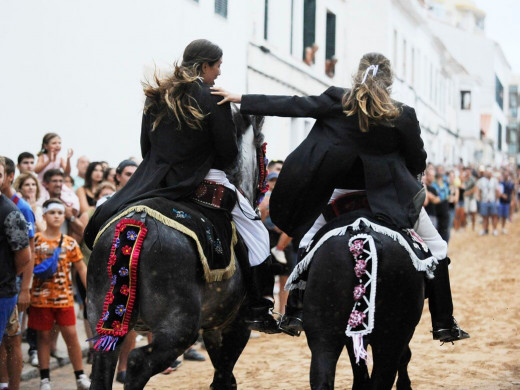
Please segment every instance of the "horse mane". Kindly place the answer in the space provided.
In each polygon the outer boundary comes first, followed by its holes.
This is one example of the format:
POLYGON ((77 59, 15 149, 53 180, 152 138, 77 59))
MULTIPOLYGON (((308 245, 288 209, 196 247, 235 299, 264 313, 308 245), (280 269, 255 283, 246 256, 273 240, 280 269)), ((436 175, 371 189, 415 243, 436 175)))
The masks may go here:
MULTIPOLYGON (((262 147, 264 140, 264 135, 262 131, 264 120, 264 116, 245 115, 240 113, 239 109, 235 104, 231 104, 232 116, 237 132, 237 140, 239 152, 237 157, 231 168, 225 171, 229 180, 237 187, 242 189, 246 194, 248 198, 254 196, 253 188, 257 185, 258 177, 258 166, 255 166, 254 177, 245 177, 249 170, 244 165, 244 155, 247 149, 244 144, 244 136, 251 126, 253 130, 253 145, 256 150, 262 147)), ((254 199, 249 199, 252 203, 254 199)))

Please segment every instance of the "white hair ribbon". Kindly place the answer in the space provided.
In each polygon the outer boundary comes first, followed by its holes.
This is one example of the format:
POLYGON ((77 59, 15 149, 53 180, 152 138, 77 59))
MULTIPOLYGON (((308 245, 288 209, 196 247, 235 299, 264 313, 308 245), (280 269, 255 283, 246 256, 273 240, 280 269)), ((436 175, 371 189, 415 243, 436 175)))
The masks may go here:
POLYGON ((43 208, 43 214, 47 213, 48 211, 55 210, 61 210, 64 214, 65 212, 65 208, 62 204, 58 203, 50 203, 47 207, 43 208))
POLYGON ((373 74, 372 77, 375 77, 377 73, 378 69, 378 65, 370 65, 365 71, 362 81, 362 84, 364 84, 369 73, 372 69, 373 74))

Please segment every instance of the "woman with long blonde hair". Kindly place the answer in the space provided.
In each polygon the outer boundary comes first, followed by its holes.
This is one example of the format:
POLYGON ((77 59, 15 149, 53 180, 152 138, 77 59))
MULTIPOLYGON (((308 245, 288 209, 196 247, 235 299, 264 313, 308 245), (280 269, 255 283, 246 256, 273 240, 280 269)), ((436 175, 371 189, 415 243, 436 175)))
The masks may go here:
MULTIPOLYGON (((368 53, 361 58, 358 69, 353 78, 351 89, 330 87, 322 95, 305 97, 264 95, 241 95, 230 93, 219 88, 213 88, 213 93, 224 97, 221 103, 230 102, 241 103, 241 112, 247 114, 288 117, 311 117, 317 120, 308 136, 286 159, 270 201, 270 213, 273 224, 289 235, 300 239, 300 249, 305 248, 320 228, 326 224, 324 214, 328 203, 341 199, 340 203, 351 207, 368 209, 375 220, 396 230, 414 228, 428 245, 433 255, 440 260, 435 279, 428 285, 434 339, 453 342, 470 336, 461 330, 454 319, 448 272, 447 244, 438 234, 422 207, 424 199, 422 186, 417 178, 426 168, 426 155, 419 125, 414 109, 390 98, 393 76, 390 61, 380 53, 368 53)), ((287 318, 281 325, 291 334, 302 330, 301 301, 291 292, 286 310, 287 318)))

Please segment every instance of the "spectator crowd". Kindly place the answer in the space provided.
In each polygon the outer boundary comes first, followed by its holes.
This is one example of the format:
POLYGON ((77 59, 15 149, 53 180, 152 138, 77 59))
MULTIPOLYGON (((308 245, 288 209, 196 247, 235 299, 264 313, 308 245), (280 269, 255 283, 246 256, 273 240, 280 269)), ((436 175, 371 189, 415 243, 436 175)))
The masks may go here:
POLYGON ((472 231, 476 231, 480 223, 479 235, 484 236, 490 234, 497 236, 501 234, 507 234, 507 224, 512 222, 513 214, 519 210, 520 192, 519 180, 520 168, 515 169, 511 167, 492 168, 481 165, 477 167, 460 165, 447 170, 444 166, 428 164, 423 179, 423 183, 426 189, 426 197, 424 206, 434 225, 443 239, 449 242, 451 232, 471 228, 472 231))
MULTIPOLYGON (((66 344, 78 389, 89 389, 90 381, 83 369, 82 353, 78 337, 74 303, 79 301, 85 319, 86 273, 90 252, 82 242, 83 231, 95 209, 114 193, 124 187, 139 165, 133 157, 123 161, 115 168, 103 161, 92 162, 84 155, 77 159, 75 176, 71 175, 73 150, 62 151, 61 137, 54 133, 48 133, 43 138, 41 149, 36 156, 28 152, 20 153, 15 162, 7 156, 0 157, 0 258, 2 262, 0 277, 0 330, 3 335, 0 346, 0 389, 18 390, 23 365, 22 346, 22 334, 29 345, 29 363, 40 368, 41 390, 51 390, 49 366, 51 356, 59 357, 56 346, 58 334, 61 334, 66 344)), ((426 194, 424 206, 433 223, 443 238, 449 242, 451 232, 466 229, 479 230, 480 235, 492 235, 507 234, 507 227, 520 205, 519 169, 508 167, 497 168, 458 165, 447 169, 443 166, 429 164, 423 177, 426 194)), ((269 216, 269 197, 284 161, 272 161, 269 165, 267 178, 269 190, 259 208, 262 220, 269 231, 272 250, 280 285, 280 310, 283 314, 286 297, 283 292, 285 281, 295 264, 297 245, 274 225, 269 216)), ((126 358, 135 345, 136 332, 132 332, 123 345, 116 379, 123 382, 126 368, 126 358)), ((184 355, 185 360, 205 360, 191 347, 184 355)), ((85 332, 88 337, 93 337, 85 320, 85 332)), ((171 371, 181 364, 177 361, 172 363, 171 371)))

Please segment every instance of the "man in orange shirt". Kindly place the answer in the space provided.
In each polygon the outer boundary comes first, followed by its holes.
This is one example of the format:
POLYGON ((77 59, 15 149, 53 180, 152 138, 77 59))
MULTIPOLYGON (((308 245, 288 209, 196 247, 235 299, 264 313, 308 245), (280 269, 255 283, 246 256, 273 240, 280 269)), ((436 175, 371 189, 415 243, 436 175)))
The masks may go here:
POLYGON ((35 235, 35 267, 54 255, 57 249, 61 249, 58 256, 57 271, 47 279, 39 279, 35 274, 31 290, 31 306, 29 316, 29 327, 38 331, 38 353, 41 381, 40 390, 51 390, 49 370, 51 335, 51 330, 56 322, 59 327, 67 347, 76 378, 77 388, 82 390, 90 388, 90 381, 83 371, 82 362, 82 354, 76 330, 76 320, 71 280, 70 276, 71 264, 75 267, 83 283, 86 287, 86 266, 82 259, 82 254, 76 242, 71 236, 63 235, 60 231, 61 227, 65 220, 65 205, 60 199, 49 199, 43 205, 43 217, 47 225, 46 230, 35 235))

